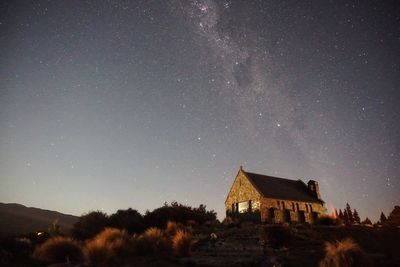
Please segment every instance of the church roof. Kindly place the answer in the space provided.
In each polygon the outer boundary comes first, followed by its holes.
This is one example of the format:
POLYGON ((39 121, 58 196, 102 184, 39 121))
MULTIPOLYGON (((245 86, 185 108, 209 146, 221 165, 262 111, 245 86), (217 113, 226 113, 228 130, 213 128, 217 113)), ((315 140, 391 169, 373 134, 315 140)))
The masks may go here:
POLYGON ((323 201, 314 196, 312 192, 308 188, 304 182, 300 180, 293 180, 275 177, 259 174, 243 171, 246 176, 253 185, 264 197, 289 200, 309 202, 323 202, 323 201))

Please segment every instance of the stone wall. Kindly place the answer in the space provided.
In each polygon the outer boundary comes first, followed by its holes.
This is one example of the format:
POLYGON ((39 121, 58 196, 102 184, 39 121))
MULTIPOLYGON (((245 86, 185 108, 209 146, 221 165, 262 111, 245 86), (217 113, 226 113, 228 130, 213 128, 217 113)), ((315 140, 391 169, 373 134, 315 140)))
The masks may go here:
POLYGON ((280 199, 262 198, 260 205, 261 220, 264 222, 273 222, 278 223, 287 222, 289 217, 291 222, 301 222, 303 221, 312 224, 314 223, 315 214, 325 214, 326 211, 324 205, 320 203, 307 202, 293 201, 280 199))
MULTIPOLYGON (((242 170, 239 170, 238 174, 234 182, 228 195, 225 203, 226 209, 226 211, 231 212, 233 212, 232 208, 232 204, 236 205, 238 203, 251 200, 254 204, 260 201, 260 195, 250 182, 245 175, 242 170)), ((254 209, 254 207, 258 206, 259 205, 253 206, 255 205, 252 205, 254 209)))

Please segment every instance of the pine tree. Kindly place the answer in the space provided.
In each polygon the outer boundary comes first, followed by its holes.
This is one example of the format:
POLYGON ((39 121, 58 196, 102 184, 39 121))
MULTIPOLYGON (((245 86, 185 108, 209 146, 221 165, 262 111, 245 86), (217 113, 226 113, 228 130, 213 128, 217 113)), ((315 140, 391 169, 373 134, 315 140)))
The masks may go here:
POLYGON ((390 225, 395 226, 400 226, 400 206, 395 206, 393 210, 389 215, 387 219, 387 223, 390 225))
POLYGON ((354 221, 354 222, 360 224, 360 218, 358 213, 355 208, 353 213, 354 221))
POLYGON ((345 211, 347 212, 348 222, 348 224, 353 224, 354 222, 354 217, 350 206, 347 202, 346 204, 346 208, 345 211))
POLYGON ((348 225, 349 223, 349 217, 347 211, 348 210, 344 210, 343 215, 343 219, 344 223, 348 225))
POLYGON ((381 212, 380 219, 380 223, 382 224, 386 224, 387 220, 387 217, 383 214, 385 213, 381 212))
POLYGON ((342 220, 344 221, 344 216, 342 211, 340 208, 338 217, 342 220))
POLYGON ((367 217, 366 218, 364 221, 360 222, 365 225, 372 225, 372 224, 371 220, 367 217))

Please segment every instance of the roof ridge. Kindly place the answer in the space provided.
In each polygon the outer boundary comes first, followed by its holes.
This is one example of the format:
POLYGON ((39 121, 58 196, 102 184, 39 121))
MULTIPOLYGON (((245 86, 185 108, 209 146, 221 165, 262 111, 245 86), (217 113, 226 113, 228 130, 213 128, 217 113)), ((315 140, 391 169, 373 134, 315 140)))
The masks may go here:
POLYGON ((245 175, 249 180, 250 182, 260 194, 266 197, 278 198, 285 199, 292 199, 300 201, 317 202, 321 202, 322 200, 317 199, 310 191, 306 183, 300 179, 295 180, 291 179, 283 178, 261 174, 257 173, 249 172, 242 170, 245 175))
POLYGON ((283 180, 296 182, 301 181, 303 180, 300 179, 295 180, 286 178, 279 177, 268 175, 257 173, 245 171, 243 170, 245 173, 250 174, 262 176, 270 178, 280 179, 283 180))

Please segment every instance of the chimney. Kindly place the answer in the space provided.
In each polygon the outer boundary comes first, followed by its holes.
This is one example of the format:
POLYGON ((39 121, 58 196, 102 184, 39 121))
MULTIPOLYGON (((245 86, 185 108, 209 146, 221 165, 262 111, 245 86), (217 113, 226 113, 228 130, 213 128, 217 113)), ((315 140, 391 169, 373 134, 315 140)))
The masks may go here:
POLYGON ((310 190, 317 199, 321 200, 321 198, 319 188, 318 182, 317 182, 313 180, 309 180, 308 185, 309 190, 310 190))

